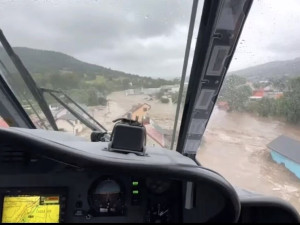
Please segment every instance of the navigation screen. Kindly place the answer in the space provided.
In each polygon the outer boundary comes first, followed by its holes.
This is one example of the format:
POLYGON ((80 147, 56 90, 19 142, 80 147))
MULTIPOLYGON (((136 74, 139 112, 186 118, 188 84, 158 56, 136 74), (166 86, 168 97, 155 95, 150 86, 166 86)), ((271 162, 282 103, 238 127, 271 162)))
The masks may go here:
POLYGON ((2 223, 59 223, 60 205, 60 201, 59 196, 49 196, 22 195, 18 196, 5 196, 3 202, 2 223))

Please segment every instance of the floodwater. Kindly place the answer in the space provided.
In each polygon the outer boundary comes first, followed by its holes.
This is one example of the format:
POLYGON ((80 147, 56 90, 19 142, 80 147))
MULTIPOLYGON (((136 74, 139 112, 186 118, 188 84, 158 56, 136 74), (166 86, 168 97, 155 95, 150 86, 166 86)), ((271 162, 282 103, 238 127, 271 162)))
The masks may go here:
MULTIPOLYGON (((279 165, 273 161, 267 148, 267 144, 282 134, 300 140, 300 127, 292 126, 280 121, 268 118, 257 117, 246 113, 241 113, 233 112, 229 113, 215 108, 212 115, 206 130, 202 144, 197 154, 197 158, 203 166, 210 168, 220 173, 232 184, 248 190, 271 196, 275 196, 288 201, 300 212, 300 180, 282 165, 279 165)), ((126 113, 133 105, 140 103, 147 103, 151 105, 149 114, 152 119, 163 128, 169 130, 173 129, 176 108, 176 104, 164 104, 155 99, 151 101, 147 98, 147 95, 135 95, 127 96, 122 92, 114 92, 108 96, 109 102, 108 107, 95 107, 91 114, 101 123, 107 128, 111 130, 113 126, 112 120, 120 117, 126 113)))
POLYGON ((300 212, 300 179, 283 166, 274 162, 266 145, 279 136, 283 134, 292 138, 300 140, 300 127, 292 126, 280 121, 277 121, 273 119, 258 117, 244 113, 233 112, 229 113, 215 108, 206 130, 203 143, 198 152, 197 158, 201 163, 204 166, 219 172, 232 184, 248 190, 271 196, 275 196, 287 200, 300 212))
POLYGON ((126 96, 124 90, 119 92, 115 92, 111 93, 108 97, 108 106, 99 111, 99 106, 95 112, 94 117, 101 123, 102 123, 110 130, 113 126, 112 120, 122 117, 125 113, 129 111, 133 105, 145 103, 149 104, 151 107, 149 114, 150 118, 152 119, 163 128, 168 130, 172 130, 174 121, 176 108, 176 104, 165 104, 156 99, 150 100, 148 95, 132 95, 126 96))

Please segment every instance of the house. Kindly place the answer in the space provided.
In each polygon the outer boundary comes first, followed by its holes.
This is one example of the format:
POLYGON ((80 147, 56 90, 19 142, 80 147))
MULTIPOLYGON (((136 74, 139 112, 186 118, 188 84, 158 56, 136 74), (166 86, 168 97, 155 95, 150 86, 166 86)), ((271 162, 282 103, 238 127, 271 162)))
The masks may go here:
POLYGON ((262 97, 260 98, 264 97, 265 94, 265 90, 263 89, 256 89, 258 90, 254 90, 252 94, 252 96, 258 97, 262 97))
POLYGON ((161 147, 166 147, 166 146, 168 143, 169 145, 168 140, 166 137, 166 133, 164 129, 162 128, 151 119, 150 118, 149 123, 145 124, 144 125, 146 129, 147 135, 149 137, 153 140, 155 144, 153 145, 157 145, 157 144, 161 147))
POLYGON ((136 88, 134 89, 129 89, 125 90, 125 94, 126 96, 131 95, 138 95, 143 94, 142 88, 136 88))
MULTIPOLYGON (((76 135, 81 132, 82 132, 85 126, 82 124, 80 120, 79 120, 65 108, 62 107, 56 110, 52 110, 52 112, 56 121, 58 128, 64 130, 64 131, 72 133, 76 135)), ((70 107, 83 117, 86 119, 88 119, 87 115, 86 115, 77 107, 73 104, 68 104, 69 106, 70 107)), ((88 111, 88 107, 86 105, 82 104, 79 105, 86 111, 88 111)))
POLYGON ((249 100, 258 100, 262 99, 265 95, 265 91, 262 87, 261 89, 253 90, 252 92, 252 96, 249 97, 249 100))
POLYGON ((268 147, 271 151, 271 156, 273 160, 279 164, 282 164, 289 170, 293 173, 300 179, 300 142, 289 137, 282 135, 281 135, 267 145, 268 147))
POLYGON ((148 95, 153 95, 160 92, 161 88, 143 88, 142 90, 143 94, 148 95))
POLYGON ((84 127, 84 126, 78 119, 68 112, 68 113, 65 114, 56 119, 56 123, 58 127, 59 128, 64 130, 64 131, 72 133, 76 135, 82 131, 84 127))
POLYGON ((144 124, 147 133, 147 137, 150 142, 149 142, 147 141, 148 145, 150 143, 152 147, 153 146, 157 146, 158 145, 162 147, 166 147, 166 144, 168 144, 168 140, 166 138, 166 132, 148 116, 148 112, 151 108, 150 104, 144 103, 143 104, 139 104, 135 105, 124 115, 123 116, 130 119, 136 120, 144 124))
POLYGON ((283 97, 283 92, 276 91, 272 91, 270 92, 266 92, 266 97, 275 99, 279 99, 279 98, 283 97))
POLYGON ((151 123, 144 125, 146 129, 147 135, 149 137, 157 144, 161 147, 165 147, 164 134, 162 133, 158 130, 157 131, 156 127, 151 123))
POLYGON ((144 118, 145 120, 147 116, 147 112, 151 109, 151 106, 149 104, 145 103, 141 104, 134 105, 126 114, 125 117, 130 119, 140 121, 138 122, 143 122, 144 118))
POLYGON ((165 93, 169 94, 173 94, 179 92, 179 90, 180 86, 178 85, 164 85, 162 86, 161 87, 161 91, 162 89, 165 93))

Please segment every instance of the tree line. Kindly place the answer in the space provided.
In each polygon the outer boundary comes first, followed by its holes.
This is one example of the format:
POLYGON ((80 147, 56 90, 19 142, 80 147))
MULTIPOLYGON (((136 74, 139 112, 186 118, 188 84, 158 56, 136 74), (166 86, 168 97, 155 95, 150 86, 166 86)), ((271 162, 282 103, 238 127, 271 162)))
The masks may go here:
POLYGON ((107 101, 106 98, 109 93, 116 91, 120 91, 133 88, 157 88, 163 85, 168 85, 173 84, 177 82, 176 80, 166 80, 160 78, 156 79, 148 77, 134 76, 131 77, 127 76, 118 76, 92 75, 74 73, 66 74, 62 74, 55 73, 51 74, 34 74, 33 77, 36 82, 38 86, 53 89, 62 90, 71 96, 75 101, 88 105, 88 106, 105 105, 107 101))
MULTIPOLYGON (((227 101, 230 108, 229 110, 232 111, 248 112, 257 114, 264 117, 277 117, 284 118, 287 122, 295 124, 300 124, 300 77, 293 78, 287 79, 274 80, 270 82, 276 89, 283 92, 283 96, 279 98, 272 98, 264 97, 261 99, 254 101, 250 101, 249 98, 252 94, 252 90, 246 79, 237 75, 232 75, 227 77, 221 90, 220 93, 219 101, 227 101)), ((253 85, 257 88, 260 87, 257 85, 253 85)))

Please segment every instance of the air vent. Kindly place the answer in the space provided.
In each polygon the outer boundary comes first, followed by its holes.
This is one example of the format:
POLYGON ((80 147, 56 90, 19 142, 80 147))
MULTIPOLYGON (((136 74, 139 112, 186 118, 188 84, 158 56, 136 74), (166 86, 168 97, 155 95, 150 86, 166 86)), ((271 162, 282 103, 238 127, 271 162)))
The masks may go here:
POLYGON ((17 163, 28 162, 30 158, 28 154, 23 151, 19 150, 14 150, 14 149, 7 146, 3 147, 2 145, 0 148, 0 162, 3 163, 11 163, 15 162, 17 163))

